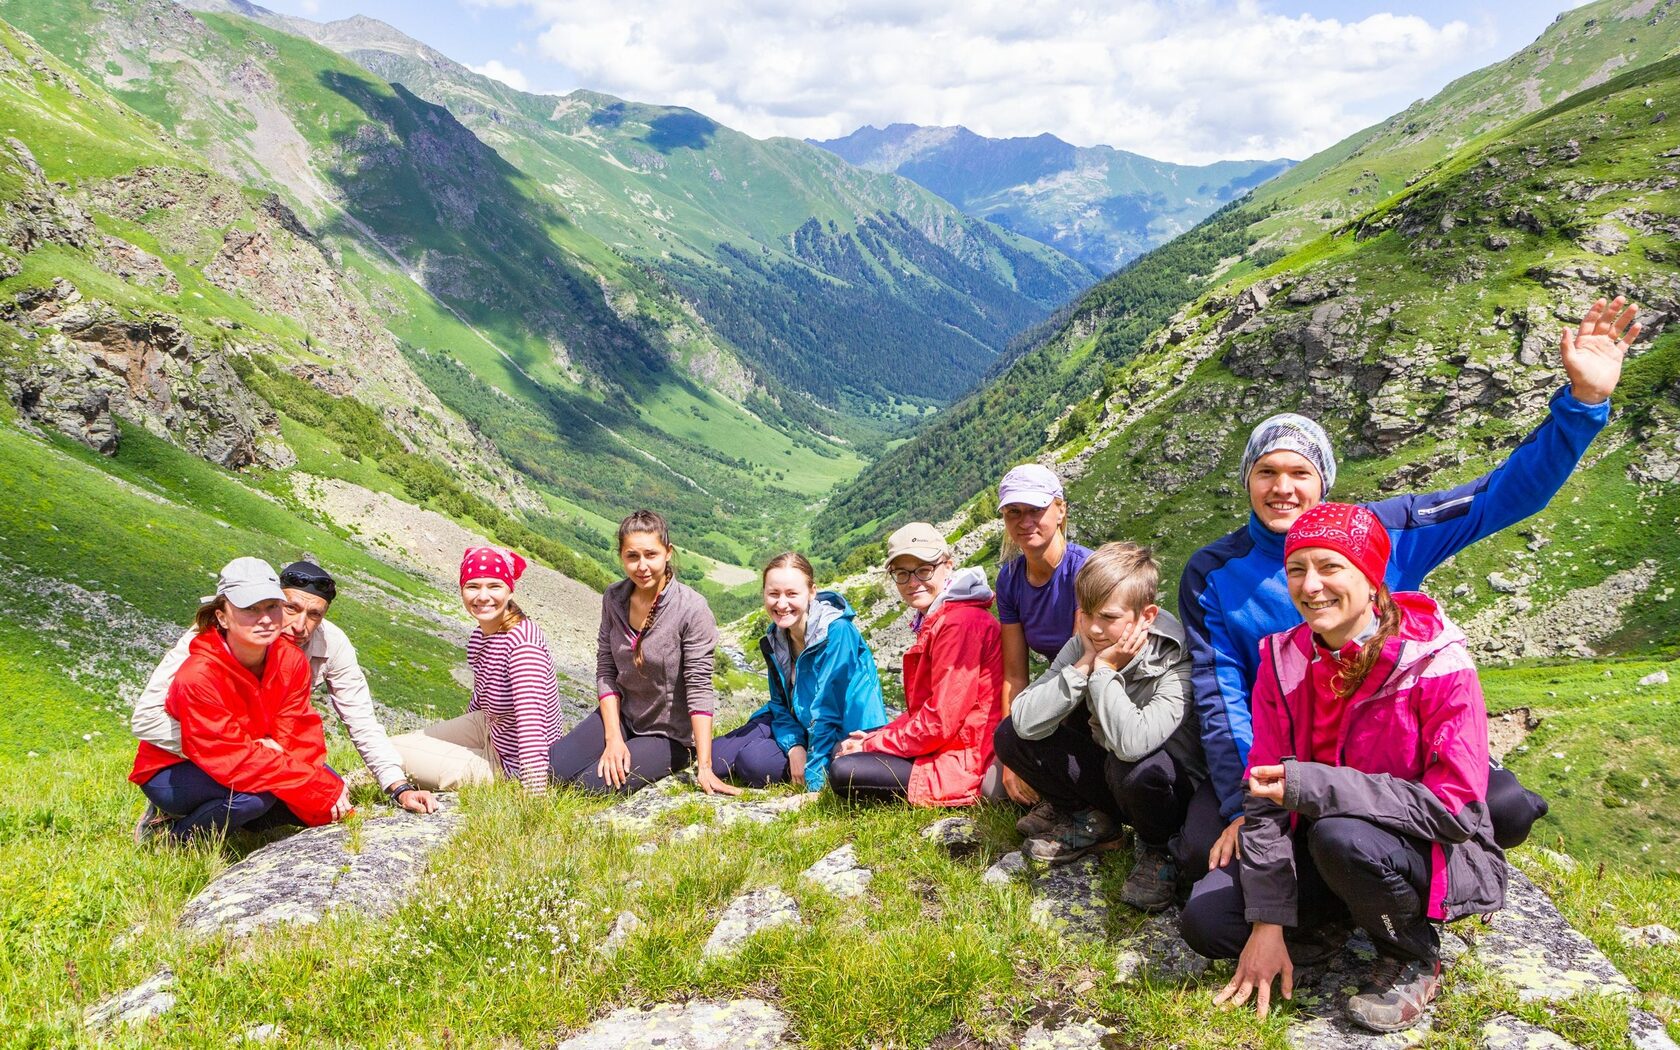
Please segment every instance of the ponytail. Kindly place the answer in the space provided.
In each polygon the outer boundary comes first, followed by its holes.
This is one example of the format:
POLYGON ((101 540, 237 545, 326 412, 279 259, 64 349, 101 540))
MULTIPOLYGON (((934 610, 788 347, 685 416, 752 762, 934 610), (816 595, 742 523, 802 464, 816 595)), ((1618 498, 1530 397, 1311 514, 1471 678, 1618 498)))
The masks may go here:
POLYGON ((1379 584, 1374 599, 1374 607, 1378 617, 1378 627, 1374 635, 1362 645, 1358 654, 1338 672, 1333 680, 1333 688, 1337 696, 1345 701, 1355 693, 1369 675, 1380 657, 1387 641, 1398 634, 1401 626, 1400 610, 1386 584, 1379 584))

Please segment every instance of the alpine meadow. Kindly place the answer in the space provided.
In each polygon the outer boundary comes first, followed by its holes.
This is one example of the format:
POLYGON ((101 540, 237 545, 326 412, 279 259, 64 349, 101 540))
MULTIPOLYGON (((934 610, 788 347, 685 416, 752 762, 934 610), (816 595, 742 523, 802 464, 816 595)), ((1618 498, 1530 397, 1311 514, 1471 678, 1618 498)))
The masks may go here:
MULTIPOLYGON (((426 42, 366 14, 321 21, 233 0, 0 0, 0 1047, 969 1048, 1673 1048, 1680 1037, 1680 293, 1680 1, 1598 0, 1563 11, 1533 42, 1317 153, 1177 163, 1043 129, 1004 135, 913 107, 844 135, 756 137, 695 109, 592 90, 522 91, 443 47, 452 29, 571 7, 513 0, 416 5, 412 23, 443 22, 426 42), (1546 814, 1498 854, 1503 906, 1456 912, 1439 896, 1493 791, 1440 819, 1439 767, 1461 743, 1410 709, 1429 773, 1355 771, 1344 724, 1336 770, 1406 798, 1399 821, 1445 826, 1406 887, 1440 969, 1398 1031, 1358 1021, 1392 945, 1357 909, 1310 962, 1294 925, 1269 1011, 1219 1002, 1261 953, 1204 958, 1183 926, 1199 884, 1180 851, 1197 805, 1169 846, 1148 841, 1141 813, 1099 832, 992 749, 1083 734, 1062 778, 1119 792, 1098 695, 1100 679, 1141 712, 1150 649, 1104 664, 1131 622, 1183 665, 1182 734, 1199 756, 1209 723, 1199 688, 1237 663, 1207 655, 1206 552, 1264 525, 1254 470, 1279 448, 1313 469, 1311 500, 1370 504, 1461 487, 1532 451, 1559 412, 1606 412, 1551 496, 1443 553, 1421 584, 1484 702, 1466 715, 1474 762, 1544 797, 1546 814), (1021 518, 1066 512, 1049 548, 1111 560, 1146 544, 1159 593, 1122 617, 1077 565, 1044 584, 1021 518), (210 777, 225 800, 265 798, 296 827, 187 831, 207 810, 160 805, 147 759, 210 777), (191 714, 186 683, 209 680, 207 647, 242 696, 267 697, 285 666, 315 689, 258 733, 191 714), (200 733, 235 733, 248 764, 321 740, 301 769, 332 790, 317 820, 281 788, 221 779, 200 733), (1621 365, 1606 409, 1587 397, 1575 351, 1601 326, 1621 365), (1089 701, 1030 742, 1023 713, 1061 682, 1089 701), (254 665, 242 655, 259 593, 288 624, 254 665), (1034 642, 1041 590, 1067 606, 1053 647, 1034 642), (986 693, 967 715, 934 714, 928 691, 986 693), (1282 412, 1311 418, 1280 442, 1250 431, 1282 412), (176 734, 172 753, 140 727, 148 701, 176 734), (873 789, 857 771, 871 755, 903 782, 873 789), (540 691, 543 729, 508 712, 540 691), (930 655, 963 622, 969 648, 930 655), (774 775, 742 775, 754 746, 774 775)), ((1235 918, 1258 929, 1265 770, 1257 757, 1236 814, 1208 812, 1243 849, 1235 918)), ((1495 483, 1384 520, 1398 565, 1425 530, 1500 490, 1495 483)), ((1311 809, 1297 781, 1277 792, 1299 853, 1351 794, 1311 809)), ((1308 611, 1279 534, 1276 577, 1242 596, 1308 611)), ((1310 618, 1307 661, 1340 660, 1375 627, 1334 641, 1310 618)), ((1280 709, 1319 675, 1276 677, 1280 709)), ((1393 600, 1376 570, 1361 614, 1393 600)))

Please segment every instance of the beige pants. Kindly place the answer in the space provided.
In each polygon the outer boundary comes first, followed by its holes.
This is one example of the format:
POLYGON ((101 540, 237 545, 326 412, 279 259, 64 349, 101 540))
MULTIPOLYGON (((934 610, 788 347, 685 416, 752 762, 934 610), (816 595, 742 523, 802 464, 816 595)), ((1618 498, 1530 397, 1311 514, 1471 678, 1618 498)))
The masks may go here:
POLYGON ((489 783, 500 775, 484 712, 476 711, 391 738, 410 780, 419 788, 432 791, 454 791, 464 786, 489 783))

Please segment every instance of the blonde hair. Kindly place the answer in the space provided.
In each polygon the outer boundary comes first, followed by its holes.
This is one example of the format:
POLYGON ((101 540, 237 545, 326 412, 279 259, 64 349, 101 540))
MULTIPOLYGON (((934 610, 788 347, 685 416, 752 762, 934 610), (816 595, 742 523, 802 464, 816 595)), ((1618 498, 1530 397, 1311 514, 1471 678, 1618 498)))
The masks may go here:
POLYGON ((1124 608, 1136 613, 1156 602, 1159 585, 1159 567, 1150 548, 1131 542, 1114 542, 1102 545, 1086 559, 1075 578, 1076 597, 1081 610, 1088 614, 1095 614, 1112 597, 1117 596, 1124 608))

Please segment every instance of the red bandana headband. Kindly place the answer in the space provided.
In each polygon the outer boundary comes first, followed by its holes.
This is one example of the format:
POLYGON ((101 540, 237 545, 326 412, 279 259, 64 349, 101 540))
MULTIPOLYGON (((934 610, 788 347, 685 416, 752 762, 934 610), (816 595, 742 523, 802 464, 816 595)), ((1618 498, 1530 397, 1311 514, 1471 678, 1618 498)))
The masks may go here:
POLYGON ((463 554, 460 567, 459 582, 463 586, 471 579, 492 578, 505 582, 511 591, 526 567, 526 561, 516 552, 488 546, 468 548, 463 554))
POLYGON ((1284 553, 1286 558, 1296 550, 1308 548, 1323 548, 1342 553, 1364 575, 1374 588, 1382 585, 1391 551, 1391 541, 1387 530, 1371 511, 1362 506, 1336 503, 1321 503, 1304 512, 1291 527, 1285 540, 1284 553))

